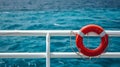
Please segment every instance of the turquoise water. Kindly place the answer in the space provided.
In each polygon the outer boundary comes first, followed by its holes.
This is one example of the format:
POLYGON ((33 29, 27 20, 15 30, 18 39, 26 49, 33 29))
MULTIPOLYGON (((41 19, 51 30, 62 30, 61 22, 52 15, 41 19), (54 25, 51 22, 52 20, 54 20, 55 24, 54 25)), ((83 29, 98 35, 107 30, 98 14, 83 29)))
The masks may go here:
MULTIPOLYGON (((78 30, 82 27, 88 24, 96 24, 101 26, 106 30, 120 30, 120 9, 106 8, 101 8, 97 9, 97 8, 84 9, 80 8, 82 9, 70 10, 62 10, 56 11, 58 10, 37 11, 8 11, 0 12, 0 30, 64 30, 78 30)), ((37 36, 0 36, 0 52, 45 52, 45 37, 37 36)), ((51 67, 68 67, 66 66, 73 67, 119 67, 120 65, 120 60, 119 58, 115 58, 97 59, 92 59, 93 61, 95 60, 94 64, 93 62, 92 64, 90 60, 80 59, 79 58, 75 59, 74 58, 70 59, 54 58, 56 59, 51 59, 51 67)), ((46 66, 45 61, 45 59, 38 59, 40 58, 32 59, 26 59, 22 58, 24 59, 0 59, 0 67, 44 67, 46 66)), ((51 52, 70 52, 72 51, 70 46, 69 43, 69 37, 51 37, 51 52)), ((106 51, 109 52, 120 52, 120 45, 119 47, 120 41, 120 37, 109 37, 109 45, 106 51)), ((100 42, 100 38, 98 37, 92 37, 94 38, 89 38, 90 43, 87 42, 88 38, 85 38, 84 42, 88 48, 95 48, 98 46, 100 42)), ((76 48, 75 43, 75 37, 72 37, 72 43, 74 48, 76 48)))

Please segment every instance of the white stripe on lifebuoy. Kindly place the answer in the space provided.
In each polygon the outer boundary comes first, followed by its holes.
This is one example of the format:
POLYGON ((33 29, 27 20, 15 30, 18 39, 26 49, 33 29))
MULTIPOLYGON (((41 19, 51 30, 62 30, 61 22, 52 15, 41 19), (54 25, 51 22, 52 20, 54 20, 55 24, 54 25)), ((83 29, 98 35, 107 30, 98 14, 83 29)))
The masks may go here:
POLYGON ((100 37, 101 37, 105 36, 106 32, 105 34, 105 31, 104 31, 100 33, 100 37))
POLYGON ((84 35, 84 33, 80 31, 78 33, 82 38, 84 35))

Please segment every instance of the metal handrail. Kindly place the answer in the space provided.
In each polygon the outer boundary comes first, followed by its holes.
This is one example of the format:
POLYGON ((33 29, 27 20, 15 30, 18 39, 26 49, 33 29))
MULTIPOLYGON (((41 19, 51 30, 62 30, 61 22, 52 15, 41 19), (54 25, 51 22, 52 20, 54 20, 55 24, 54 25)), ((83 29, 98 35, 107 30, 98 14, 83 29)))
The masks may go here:
MULTIPOLYGON (((0 58, 46 58, 46 52, 42 52, 38 53, 39 52, 35 53, 0 53, 0 58)), ((71 52, 52 52, 47 55, 51 57, 47 57, 50 58, 81 58, 81 57, 76 54, 77 53, 71 52)), ((107 53, 103 53, 100 57, 101 58, 120 58, 120 52, 105 52, 107 53)), ((87 57, 81 54, 79 55, 83 56, 82 59, 83 57, 87 57)), ((97 57, 92 57, 95 58, 97 57)))
MULTIPOLYGON (((77 33, 79 30, 0 30, 0 36, 46 36, 48 32, 50 35, 51 36, 70 36, 70 32, 72 31, 77 33)), ((116 30, 111 30, 113 31, 107 30, 105 30, 108 35, 109 33, 109 36, 120 36, 120 31, 116 30)), ((92 33, 86 35, 90 36, 98 36, 96 34, 92 33)), ((74 36, 74 34, 71 35, 74 36)))
MULTIPOLYGON (((50 58, 82 58, 75 53, 73 52, 50 52, 50 36, 70 36, 70 34, 71 30, 0 30, 0 36, 46 36, 46 52, 34 53, 0 53, 0 58, 46 58, 46 67, 50 67, 50 58)), ((120 52, 105 52, 107 53, 103 53, 100 57, 101 58, 120 58, 120 52)), ((108 35, 111 36, 120 36, 120 31, 115 31, 105 30, 108 35)), ((90 33, 86 35, 89 36, 99 36, 94 33, 90 33)), ((78 30, 72 30, 72 31, 77 33, 78 32, 80 31, 78 30)), ((84 56, 81 54, 83 57, 87 57, 85 56, 84 56)), ((73 33, 72 36, 75 36, 73 33)), ((95 56, 94 58, 96 58, 95 56)))

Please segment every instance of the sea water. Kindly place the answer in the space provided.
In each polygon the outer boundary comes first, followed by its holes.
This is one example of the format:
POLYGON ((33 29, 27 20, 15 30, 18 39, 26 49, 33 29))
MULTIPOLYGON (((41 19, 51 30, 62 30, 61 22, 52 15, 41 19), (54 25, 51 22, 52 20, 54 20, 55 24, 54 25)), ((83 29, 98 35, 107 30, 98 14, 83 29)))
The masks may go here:
MULTIPOLYGON (((0 14, 0 30, 78 30, 84 26, 90 24, 95 24, 99 25, 105 29, 106 30, 112 30, 110 31, 116 30, 120 30, 120 9, 114 8, 80 8, 82 9, 68 10, 50 10, 26 11, 1 11, 0 14)), ((46 48, 45 37, 37 36, 0 36, 0 52, 45 52, 46 48)), ((120 59, 118 58, 106 58, 102 59, 99 58, 90 60, 85 58, 64 58, 66 59, 58 58, 53 58, 55 59, 51 59, 51 67, 95 67, 119 67, 120 65, 120 59)), ((46 59, 42 59, 38 58, 34 59, 31 58, 27 59, 23 58, 19 59, 13 58, 11 59, 0 59, 0 67, 45 67, 46 65, 46 59)), ((73 52, 70 45, 70 40, 69 36, 65 37, 61 37, 57 36, 58 37, 51 37, 51 39, 50 48, 51 52, 73 52)), ((120 52, 120 38, 119 36, 117 37, 109 37, 109 45, 107 49, 106 48, 106 52, 120 52)), ((86 47, 93 49, 97 47, 99 47, 98 46, 100 42, 100 37, 84 37, 84 42, 86 47)), ((72 37, 72 47, 76 49, 75 38, 76 37, 72 37)))

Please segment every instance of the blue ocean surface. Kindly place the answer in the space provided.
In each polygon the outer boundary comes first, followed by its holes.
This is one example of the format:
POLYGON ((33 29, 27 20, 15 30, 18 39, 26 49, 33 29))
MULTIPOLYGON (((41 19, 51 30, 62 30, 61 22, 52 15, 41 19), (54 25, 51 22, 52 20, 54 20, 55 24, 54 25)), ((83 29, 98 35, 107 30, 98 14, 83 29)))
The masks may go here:
MULTIPOLYGON (((84 26, 90 24, 96 24, 101 26, 106 30, 120 30, 120 9, 118 8, 80 8, 82 9, 68 10, 56 10, 30 11, 1 11, 0 14, 0 30, 78 30, 84 26)), ((45 37, 37 36, 0 36, 0 52, 45 52, 46 50, 46 46, 45 37)), ((120 58, 98 58, 90 60, 88 58, 87 60, 83 58, 55 58, 51 58, 51 67, 119 67, 120 65, 120 58)), ((4 59, 0 59, 0 67, 45 67, 46 65, 46 60, 45 58, 43 59, 38 58, 34 59, 31 58, 27 59, 23 58, 19 59, 15 58, 10 59, 6 59, 2 58, 4 59)), ((51 41, 50 46, 51 52, 73 52, 70 45, 70 40, 69 36, 67 37, 53 36, 55 37, 51 37, 51 41)), ((120 36, 116 37, 109 37, 109 45, 107 49, 106 48, 106 52, 120 52, 120 36)), ((95 48, 99 45, 100 41, 100 37, 85 37, 84 40, 85 46, 89 48, 95 48), (89 38, 89 42, 88 44, 88 40, 89 38)), ((72 47, 76 49, 75 38, 76 37, 72 37, 72 47)))

